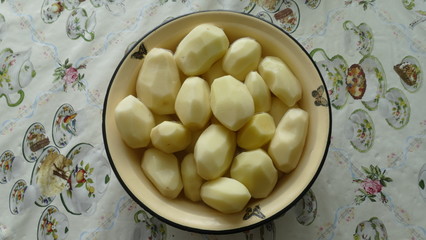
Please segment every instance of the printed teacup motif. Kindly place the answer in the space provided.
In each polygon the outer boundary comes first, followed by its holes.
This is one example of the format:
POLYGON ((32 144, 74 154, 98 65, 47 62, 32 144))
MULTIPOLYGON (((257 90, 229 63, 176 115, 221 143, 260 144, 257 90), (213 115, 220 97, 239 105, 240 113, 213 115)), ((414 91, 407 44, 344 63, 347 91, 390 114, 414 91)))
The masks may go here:
POLYGON ((347 44, 347 48, 350 55, 351 55, 352 50, 350 50, 354 45, 357 51, 362 55, 368 55, 372 52, 374 43, 373 34, 371 28, 367 24, 363 23, 357 26, 353 22, 349 21, 345 21, 343 24, 343 27, 346 32, 346 39, 345 43, 347 44))
POLYGON ((28 85, 35 76, 35 72, 32 64, 30 60, 31 53, 31 49, 22 52, 18 52, 14 53, 11 49, 7 48, 0 51, 0 98, 5 97, 8 106, 13 107, 19 105, 23 101, 25 93, 22 89, 28 85), (16 94, 16 92, 19 96, 17 100, 12 100, 12 98, 16 98, 16 96, 12 97, 9 95, 16 94))
POLYGON ((48 205, 54 200, 56 196, 52 196, 48 197, 49 196, 44 196, 40 191, 40 186, 38 186, 37 181, 38 176, 40 169, 41 166, 46 159, 47 159, 48 155, 53 153, 54 152, 59 154, 60 153, 58 149, 54 146, 50 146, 46 148, 45 149, 40 156, 34 166, 31 177, 31 181, 30 184, 36 186, 38 191, 37 192, 35 203, 37 206, 44 207, 48 205))
POLYGON ((395 88, 391 88, 385 93, 383 101, 380 105, 380 111, 388 124, 392 127, 396 129, 400 129, 407 125, 409 121, 411 112, 410 105, 408 100, 404 93, 399 89, 395 88))
POLYGON ((330 99, 331 104, 334 108, 339 109, 343 108, 346 103, 348 97, 348 93, 346 89, 345 82, 348 66, 345 60, 342 56, 338 55, 333 56, 331 59, 329 58, 324 50, 319 48, 311 51, 310 56, 315 60, 316 64, 320 71, 325 81, 330 99))
POLYGON ((27 188, 27 184, 26 184, 25 180, 21 179, 16 182, 12 188, 9 199, 9 207, 12 214, 17 215, 21 210, 21 206, 23 205, 25 192, 27 188))
POLYGON ((346 137, 347 137, 353 147, 357 150, 361 152, 365 152, 369 150, 372 146, 374 141, 375 135, 375 131, 374 124, 370 116, 366 111, 361 109, 357 109, 350 115, 349 120, 345 128, 346 137))
POLYGON ((295 211, 297 215, 297 221, 302 225, 307 226, 311 224, 315 219, 317 215, 317 201, 314 192, 310 189, 296 205, 295 207, 295 211))
POLYGON ((365 92, 362 98, 362 102, 365 107, 369 110, 376 110, 378 106, 381 97, 385 94, 386 88, 386 79, 385 72, 379 60, 375 56, 369 55, 361 59, 359 63, 364 72, 367 84, 365 92))
POLYGON ((400 78, 401 79, 401 83, 406 90, 412 93, 417 91, 420 87, 422 83, 423 79, 423 74, 421 70, 421 66, 418 60, 415 58, 411 56, 405 56, 399 64, 394 65, 394 70, 400 78))
POLYGON ((66 26, 66 33, 70 39, 77 39, 80 37, 87 41, 91 41, 95 38, 94 30, 96 23, 96 16, 94 11, 89 17, 85 9, 81 8, 75 8, 71 13, 68 18, 66 26))
POLYGON ((52 130, 53 140, 56 146, 62 148, 68 145, 68 144, 73 137, 77 135, 77 117, 78 115, 70 104, 63 104, 57 110, 54 117, 52 130))
POLYGON ((365 221, 364 221, 358 224, 355 231, 354 235, 354 240, 371 239, 389 240, 388 239, 388 235, 385 226, 381 220, 376 217, 374 217, 369 220, 365 221))
POLYGON ((7 150, 1 154, 0 157, 0 182, 1 184, 5 184, 6 183, 12 179, 12 168, 15 157, 13 152, 9 150, 7 150))
POLYGON ((66 239, 69 231, 69 222, 67 216, 59 211, 57 207, 53 206, 48 206, 43 212, 41 216, 38 224, 37 233, 37 240, 59 240, 66 239))
POLYGON ((29 162, 33 162, 37 160, 40 156, 43 150, 50 142, 48 137, 47 136, 45 128, 41 123, 37 122, 31 125, 27 130, 24 136, 22 147, 22 151, 25 159, 29 162))
POLYGON ((67 155, 67 158, 72 160, 72 171, 65 190, 61 194, 61 199, 67 211, 73 214, 79 214, 90 215, 95 212, 97 203, 103 196, 109 184, 111 170, 106 160, 102 155, 100 150, 87 143, 81 143, 73 147, 67 155))
POLYGON ((49 24, 55 22, 60 16, 65 9, 70 10, 77 8, 80 4, 82 2, 86 0, 44 0, 41 10, 41 17, 44 22, 49 24))

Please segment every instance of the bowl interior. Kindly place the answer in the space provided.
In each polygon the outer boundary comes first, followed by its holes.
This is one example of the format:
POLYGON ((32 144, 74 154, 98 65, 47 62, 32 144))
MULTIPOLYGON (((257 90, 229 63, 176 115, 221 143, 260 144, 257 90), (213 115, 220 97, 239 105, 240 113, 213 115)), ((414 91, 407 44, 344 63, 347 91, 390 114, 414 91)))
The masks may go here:
POLYGON ((174 226, 193 231, 213 233, 227 233, 245 230, 257 226, 273 217, 277 216, 292 206, 311 185, 316 177, 323 163, 329 143, 331 119, 331 115, 326 91, 317 91, 320 86, 326 87, 317 69, 308 54, 290 37, 277 27, 254 17, 240 13, 223 11, 213 11, 196 13, 177 18, 160 26, 141 39, 123 60, 117 69, 110 83, 106 97, 104 109, 103 130, 105 145, 109 159, 118 178, 128 193, 143 207, 152 214, 174 226), (309 112, 310 116, 309 128, 304 150, 298 166, 292 173, 282 176, 271 195, 265 199, 249 201, 246 211, 233 214, 223 214, 201 203, 193 203, 183 197, 172 200, 166 198, 161 195, 144 175, 140 166, 143 150, 134 150, 127 147, 121 139, 115 124, 114 115, 114 110, 119 101, 130 94, 136 95, 135 88, 138 71, 143 63, 144 49, 148 51, 155 47, 167 48, 174 51, 178 43, 188 32, 201 23, 211 23, 223 29, 231 42, 241 37, 251 37, 257 40, 262 46, 263 56, 271 55, 279 57, 287 63, 303 86, 303 97, 299 103, 300 107, 309 112), (326 101, 326 106, 315 104, 321 98, 326 101), (313 97, 313 91, 320 93, 313 97))

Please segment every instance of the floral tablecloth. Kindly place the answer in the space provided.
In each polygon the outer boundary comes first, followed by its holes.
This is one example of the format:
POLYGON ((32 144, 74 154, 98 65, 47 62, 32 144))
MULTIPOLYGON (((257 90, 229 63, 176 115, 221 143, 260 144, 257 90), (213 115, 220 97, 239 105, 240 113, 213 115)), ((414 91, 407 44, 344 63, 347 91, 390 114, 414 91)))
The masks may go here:
MULTIPOLYGON (((422 82, 426 65, 426 0, 232 0, 143 0, 0 0, 0 239, 270 239, 400 239, 415 240, 426 239, 426 106, 426 89, 422 82), (108 162, 104 151, 101 127, 104 96, 115 67, 130 47, 148 31, 165 21, 183 14, 208 9, 224 9, 248 13, 278 25, 297 39, 312 56, 323 76, 327 86, 333 115, 332 141, 324 167, 316 182, 304 197, 289 211, 278 219, 250 231, 229 235, 205 235, 182 231, 159 221, 141 209, 121 187, 108 162), (73 188, 69 181, 66 190, 56 196, 44 197, 35 187, 41 164, 51 155, 59 153, 72 160, 73 188)), ((64 177, 63 172, 56 170, 55 175, 64 177)))

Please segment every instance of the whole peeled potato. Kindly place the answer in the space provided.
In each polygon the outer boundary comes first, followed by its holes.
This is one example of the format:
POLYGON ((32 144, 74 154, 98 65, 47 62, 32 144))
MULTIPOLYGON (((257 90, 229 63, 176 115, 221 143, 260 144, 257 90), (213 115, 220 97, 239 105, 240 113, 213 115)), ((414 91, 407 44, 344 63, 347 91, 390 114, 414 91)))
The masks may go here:
POLYGON ((137 148, 146 147, 150 142, 150 133, 155 124, 153 115, 149 109, 137 98, 131 95, 129 95, 120 101, 114 110, 114 114, 116 125, 122 139, 129 147, 133 148, 137 148))
POLYGON ((229 214, 238 212, 242 210, 247 204, 251 197, 250 193, 246 187, 241 183, 234 179, 225 177, 221 177, 214 180, 204 183, 201 187, 201 199, 209 206, 221 212, 229 214))
POLYGON ((278 169, 285 173, 289 173, 297 167, 300 158, 304 147, 308 129, 309 118, 309 114, 301 108, 290 108, 285 114, 277 126, 276 131, 269 145, 268 152, 273 160, 276 167, 278 169))
POLYGON ((251 151, 243 152, 237 155, 234 159, 230 172, 231 177, 237 180, 245 185, 253 198, 264 198, 268 196, 272 191, 275 186, 278 179, 278 173, 274 165, 272 160, 264 150, 260 149, 256 149, 251 151))
POLYGON ((184 74, 188 76, 194 76, 203 74, 218 60, 225 54, 229 46, 229 41, 226 35, 222 29, 211 24, 201 24, 196 27, 187 34, 181 41, 176 48, 175 57, 176 63, 184 74))
POLYGON ((245 37, 236 40, 232 43, 223 58, 223 70, 237 79, 243 81, 249 72, 257 69, 258 64, 261 57, 261 46, 254 38, 245 37))
POLYGON ((172 153, 180 151, 186 148, 191 142, 191 132, 185 127, 181 123, 173 121, 164 121, 153 128, 152 129, 150 135, 153 146, 166 153, 172 153))
POLYGON ((178 93, 175 104, 176 113, 182 123, 188 128, 193 130, 200 129, 206 126, 211 116, 210 97, 210 89, 208 83, 203 79, 199 77, 188 77, 183 83, 181 88, 178 93))
POLYGON ((159 191, 163 196, 173 199, 177 197, 181 191, 183 187, 179 165, 178 159, 173 154, 165 153, 155 148, 149 148, 144 152, 142 160, 141 167, 144 173, 153 184, 159 191))
POLYGON ((259 64, 258 71, 272 92, 282 101, 288 106, 292 107, 301 99, 302 95, 302 90, 301 85, 299 81, 294 75, 287 65, 279 58, 274 56, 266 56, 259 64))
POLYGON ((222 176, 229 168, 231 164, 236 147, 236 138, 235 133, 218 124, 212 124, 203 131, 195 144, 194 151, 194 156, 198 174, 203 178, 207 180, 211 180, 222 176))
POLYGON ((271 140, 275 132, 276 127, 273 119, 271 115, 267 113, 263 112, 264 113, 259 113, 254 115, 250 119, 237 133, 237 143, 239 147, 249 150, 253 150, 261 147, 267 143, 271 140))
POLYGON ((224 76, 214 80, 211 86, 210 102, 212 110, 212 112, 218 121, 222 123, 224 126, 233 131, 236 131, 244 125, 254 113, 254 101, 246 85, 233 77, 229 75, 224 76))
POLYGON ((140 70, 137 81, 136 88, 137 97, 142 100, 151 111, 157 114, 174 114, 175 110, 174 106, 176 97, 181 86, 180 75, 175 61, 172 52, 168 50, 160 48, 152 48, 145 57, 144 62, 140 70))

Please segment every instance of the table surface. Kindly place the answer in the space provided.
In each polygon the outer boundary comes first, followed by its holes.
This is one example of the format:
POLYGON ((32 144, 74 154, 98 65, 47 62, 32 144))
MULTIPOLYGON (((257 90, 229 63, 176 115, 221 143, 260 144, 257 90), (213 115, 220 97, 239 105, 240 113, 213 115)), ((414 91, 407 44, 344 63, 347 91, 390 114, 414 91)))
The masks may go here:
POLYGON ((318 0, 214 0, 210 1, 196 0, 46 0, 42 1, 0 0, 0 239, 269 239, 426 239, 426 188, 426 110, 424 106, 426 90, 422 83, 426 60, 426 0, 395 0, 391 1, 359 0, 324 1, 318 0), (230 235, 206 235, 182 231, 159 221, 142 210, 122 188, 105 158, 101 128, 103 104, 107 86, 116 67, 129 48, 146 33, 166 20, 186 13, 213 9, 223 9, 248 13, 276 24, 297 39, 313 58, 321 72, 328 88, 333 116, 332 139, 326 162, 317 180, 308 193, 287 213, 271 222, 252 230, 230 235), (57 152, 71 158, 80 158, 86 153, 101 153, 75 167, 75 171, 86 172, 79 187, 85 187, 90 194, 95 194, 90 184, 97 176, 89 179, 93 166, 102 166, 103 191, 97 191, 96 199, 89 211, 79 211, 78 203, 73 202, 66 192, 48 198, 38 194, 34 186, 41 161, 51 152, 57 152), (366 82, 359 83, 360 76, 365 76, 366 82))

